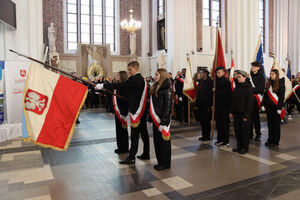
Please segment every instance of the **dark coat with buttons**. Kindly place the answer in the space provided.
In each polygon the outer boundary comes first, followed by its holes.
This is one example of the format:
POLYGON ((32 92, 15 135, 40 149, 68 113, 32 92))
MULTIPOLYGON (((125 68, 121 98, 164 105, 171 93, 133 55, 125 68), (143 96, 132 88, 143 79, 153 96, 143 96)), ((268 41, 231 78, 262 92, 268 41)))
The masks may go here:
POLYGON ((249 120, 251 116, 253 105, 253 99, 254 97, 253 92, 253 88, 249 80, 245 80, 247 81, 244 83, 239 83, 235 89, 233 93, 231 109, 231 112, 229 113, 236 114, 242 114, 243 116, 243 118, 245 118, 249 120))

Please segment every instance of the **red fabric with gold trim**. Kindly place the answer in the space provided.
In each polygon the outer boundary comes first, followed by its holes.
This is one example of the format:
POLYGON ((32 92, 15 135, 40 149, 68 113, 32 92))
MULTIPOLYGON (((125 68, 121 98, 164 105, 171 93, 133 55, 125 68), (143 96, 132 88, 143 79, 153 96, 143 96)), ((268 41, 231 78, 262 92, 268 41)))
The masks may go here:
POLYGON ((139 123, 140 120, 144 113, 146 105, 147 97, 147 82, 145 81, 144 91, 143 92, 140 102, 139 107, 135 114, 129 113, 130 118, 131 122, 131 124, 135 124, 139 123))

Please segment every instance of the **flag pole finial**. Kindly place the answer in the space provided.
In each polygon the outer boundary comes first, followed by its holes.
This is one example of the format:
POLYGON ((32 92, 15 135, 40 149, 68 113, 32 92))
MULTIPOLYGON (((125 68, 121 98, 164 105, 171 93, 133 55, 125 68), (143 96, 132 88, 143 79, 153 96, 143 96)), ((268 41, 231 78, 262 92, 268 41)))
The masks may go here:
POLYGON ((275 53, 273 52, 271 52, 270 55, 274 60, 275 58, 275 53))

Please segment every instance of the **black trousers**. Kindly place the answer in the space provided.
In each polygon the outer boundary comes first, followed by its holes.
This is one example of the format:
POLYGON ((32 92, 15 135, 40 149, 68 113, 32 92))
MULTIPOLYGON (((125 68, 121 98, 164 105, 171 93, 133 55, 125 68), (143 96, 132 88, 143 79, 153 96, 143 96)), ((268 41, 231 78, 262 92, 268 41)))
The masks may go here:
POLYGON ((120 151, 128 151, 128 133, 127 128, 123 128, 122 125, 121 121, 118 119, 116 115, 115 116, 116 135, 117 147, 120 151))
POLYGON ((177 105, 175 102, 174 106, 175 104, 176 114, 176 119, 180 122, 182 122, 182 107, 183 103, 179 101, 178 101, 177 105))
POLYGON ((287 109, 288 115, 291 115, 293 108, 294 110, 295 104, 299 113, 300 113, 300 104, 296 98, 297 97, 293 97, 293 95, 291 98, 287 100, 287 109))
POLYGON ((260 110, 257 102, 255 101, 253 106, 252 115, 252 116, 249 122, 250 122, 250 138, 253 138, 253 129, 255 129, 256 136, 261 136, 261 127, 259 111, 260 110))
POLYGON ((202 129, 202 137, 206 139, 210 139, 211 129, 211 109, 209 105, 202 105, 198 107, 199 115, 200 124, 202 129))
POLYGON ((188 110, 188 103, 189 103, 188 99, 184 94, 182 98, 183 100, 183 118, 184 122, 188 122, 188 113, 189 115, 188 110))
POLYGON ((243 121, 243 115, 240 113, 235 113, 234 116, 234 129, 237 143, 237 147, 239 150, 243 149, 247 151, 248 151, 249 143, 249 130, 250 120, 249 118, 247 122, 243 121))
POLYGON ((277 108, 272 106, 273 107, 268 107, 267 105, 266 109, 267 115, 268 133, 268 141, 269 143, 279 145, 281 128, 281 122, 280 124, 281 119, 279 114, 277 112, 277 108))
POLYGON ((225 109, 216 109, 215 113, 215 117, 217 133, 217 140, 218 142, 229 143, 229 125, 230 121, 229 116, 229 111, 225 109))
POLYGON ((145 155, 149 155, 150 148, 149 145, 149 137, 147 129, 147 116, 148 114, 145 110, 145 112, 140 120, 140 122, 139 126, 135 128, 131 127, 131 145, 130 152, 128 158, 131 159, 135 159, 138 149, 139 138, 139 134, 141 134, 141 137, 144 144, 143 150, 143 154, 145 155))
POLYGON ((163 166, 169 168, 171 164, 171 141, 169 140, 167 141, 163 139, 162 134, 157 128, 155 124, 153 122, 153 136, 155 152, 158 163, 159 166, 163 166))

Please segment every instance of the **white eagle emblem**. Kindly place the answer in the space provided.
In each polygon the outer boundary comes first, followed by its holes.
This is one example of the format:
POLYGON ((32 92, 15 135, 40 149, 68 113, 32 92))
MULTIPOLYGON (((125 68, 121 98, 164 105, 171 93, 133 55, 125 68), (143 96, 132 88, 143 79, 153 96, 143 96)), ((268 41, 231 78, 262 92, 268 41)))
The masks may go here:
POLYGON ((36 113, 38 114, 42 114, 47 104, 48 98, 47 96, 40 94, 39 93, 29 89, 25 97, 25 109, 36 113))

